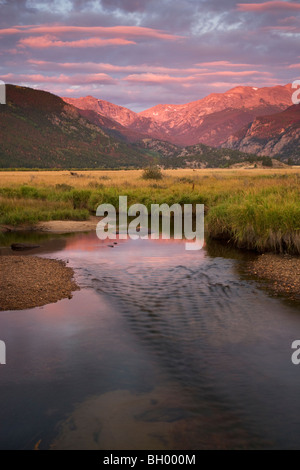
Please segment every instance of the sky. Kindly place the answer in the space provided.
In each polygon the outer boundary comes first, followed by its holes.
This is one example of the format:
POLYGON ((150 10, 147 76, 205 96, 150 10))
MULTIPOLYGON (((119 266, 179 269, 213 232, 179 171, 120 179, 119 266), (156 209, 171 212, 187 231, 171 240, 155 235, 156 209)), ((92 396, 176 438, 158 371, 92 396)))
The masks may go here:
POLYGON ((77 97, 91 95, 129 108, 135 111, 141 111, 157 104, 178 104, 198 100, 211 93, 222 92, 239 85, 246 85, 259 87, 290 83, 300 78, 300 1, 261 1, 242 3, 232 0, 30 0, 0 0, 0 79, 5 82, 47 90, 60 96, 77 97))

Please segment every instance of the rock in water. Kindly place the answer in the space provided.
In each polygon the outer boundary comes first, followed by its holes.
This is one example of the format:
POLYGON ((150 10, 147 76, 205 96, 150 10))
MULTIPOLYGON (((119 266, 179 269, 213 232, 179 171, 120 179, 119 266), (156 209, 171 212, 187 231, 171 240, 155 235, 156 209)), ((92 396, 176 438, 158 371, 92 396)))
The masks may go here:
POLYGON ((39 245, 29 244, 18 243, 15 243, 11 244, 11 249, 15 251, 22 251, 29 250, 40 247, 39 245))

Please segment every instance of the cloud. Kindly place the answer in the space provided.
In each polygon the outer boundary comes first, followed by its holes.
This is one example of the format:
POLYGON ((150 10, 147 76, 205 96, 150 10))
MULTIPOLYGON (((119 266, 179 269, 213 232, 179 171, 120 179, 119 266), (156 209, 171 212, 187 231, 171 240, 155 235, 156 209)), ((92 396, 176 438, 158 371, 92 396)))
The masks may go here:
POLYGON ((39 36, 35 37, 30 37, 22 39, 17 44, 22 47, 29 47, 33 48, 40 49, 55 47, 68 47, 75 48, 96 47, 128 45, 136 44, 136 42, 127 40, 122 38, 103 39, 99 38, 92 38, 70 41, 62 41, 54 37, 50 36, 39 36))
POLYGON ((63 95, 82 96, 91 95, 135 109, 147 108, 161 102, 184 103, 199 99, 213 91, 224 91, 238 85, 263 86, 288 83, 297 78, 298 69, 300 17, 299 12, 300 1, 274 2, 263 0, 162 0, 58 0, 51 2, 44 0, 7 0, 1 11, 0 23, 1 59, 0 72, 6 76, 8 81, 48 90, 63 95))
POLYGON ((195 67, 188 68, 182 67, 180 68, 157 66, 149 64, 131 65, 116 65, 108 63, 82 62, 67 62, 63 63, 50 61, 30 59, 27 62, 32 65, 44 70, 84 70, 86 74, 90 72, 101 71, 115 73, 147 72, 154 73, 194 73, 207 70, 206 69, 195 67))
POLYGON ((182 84, 191 81, 195 81, 197 77, 193 76, 183 77, 174 77, 166 74, 162 75, 150 73, 143 73, 141 74, 133 74, 123 78, 124 81, 131 82, 157 84, 159 85, 167 83, 178 83, 182 84))
POLYGON ((283 18, 278 20, 278 23, 282 24, 293 23, 300 24, 300 19, 299 17, 291 16, 289 17, 283 18))
POLYGON ((256 75, 268 75, 268 72, 254 71, 216 71, 212 72, 208 72, 198 73, 194 75, 190 76, 182 77, 177 77, 171 76, 167 74, 162 75, 150 73, 132 74, 125 77, 122 80, 133 83, 143 83, 155 85, 160 85, 173 83, 177 83, 183 85, 192 82, 196 82, 200 80, 206 79, 208 77, 228 77, 232 79, 234 77, 242 77, 256 75))
POLYGON ((241 63, 243 64, 237 63, 236 64, 229 61, 212 61, 210 62, 203 62, 195 64, 195 65, 200 66, 209 67, 213 67, 217 66, 220 67, 249 67, 253 65, 249 64, 241 63))
POLYGON ((74 34, 79 35, 83 34, 84 35, 88 34, 93 36, 110 37, 108 36, 129 37, 143 37, 174 41, 183 37, 182 36, 170 34, 163 31, 147 27, 127 26, 114 26, 108 27, 92 26, 88 27, 82 26, 56 25, 42 25, 38 26, 26 25, 24 26, 16 26, 9 28, 0 29, 0 35, 24 34, 59 35, 74 34))
POLYGON ((20 27, 14 27, 10 28, 4 28, 0 29, 0 36, 4 36, 11 35, 19 34, 21 32, 19 28, 20 27))
POLYGON ((221 71, 205 72, 198 75, 205 76, 216 76, 241 77, 255 75, 270 75, 270 73, 266 71, 251 70, 249 71, 235 71, 230 70, 226 71, 221 71))
POLYGON ((104 7, 110 10, 119 9, 128 12, 135 12, 139 11, 141 12, 145 11, 146 7, 148 2, 149 4, 149 0, 102 0, 101 2, 104 7))
POLYGON ((267 1, 269 2, 257 3, 237 3, 237 11, 248 12, 265 12, 272 11, 270 12, 279 11, 284 11, 288 10, 293 11, 300 10, 300 4, 284 1, 267 1))
POLYGON ((1 75, 1 79, 7 83, 23 83, 23 82, 36 84, 43 83, 67 84, 71 85, 92 84, 108 84, 112 85, 117 83, 115 79, 105 74, 92 74, 88 75, 84 74, 70 75, 49 76, 45 76, 40 74, 16 74, 10 73, 5 75, 1 75))
POLYGON ((288 31, 293 31, 297 30, 297 27, 295 26, 284 26, 277 25, 273 26, 267 26, 262 28, 263 31, 285 31, 290 32, 288 31))

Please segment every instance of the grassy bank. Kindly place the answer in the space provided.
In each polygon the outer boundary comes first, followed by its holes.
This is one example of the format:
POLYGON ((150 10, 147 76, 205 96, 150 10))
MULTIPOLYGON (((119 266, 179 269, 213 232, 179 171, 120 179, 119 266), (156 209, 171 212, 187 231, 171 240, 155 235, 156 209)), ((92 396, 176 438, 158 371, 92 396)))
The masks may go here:
POLYGON ((152 203, 204 203, 207 209, 206 222, 206 231, 212 237, 230 240, 239 246, 262 251, 286 252, 300 254, 300 169, 274 170, 170 170, 163 172, 163 179, 156 181, 143 179, 141 170, 123 171, 82 171, 72 176, 68 171, 6 172, 0 173, 0 224, 18 225, 23 222, 32 223, 44 220, 86 220, 101 202, 111 203, 117 206, 119 195, 128 195, 128 205, 138 202, 145 204, 149 209, 152 203))

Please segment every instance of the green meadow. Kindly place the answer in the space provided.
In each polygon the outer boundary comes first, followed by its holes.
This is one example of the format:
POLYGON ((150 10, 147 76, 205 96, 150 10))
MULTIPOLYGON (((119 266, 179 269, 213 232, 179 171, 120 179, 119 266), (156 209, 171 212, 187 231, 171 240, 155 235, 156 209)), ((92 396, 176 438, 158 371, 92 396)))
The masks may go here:
POLYGON ((97 206, 102 203, 111 203, 117 207, 119 195, 128 195, 128 205, 135 203, 144 203, 150 210, 151 204, 200 203, 205 204, 205 229, 208 237, 227 240, 239 247, 259 251, 287 252, 293 254, 300 254, 300 168, 276 169, 201 170, 183 169, 162 171, 162 179, 143 178, 143 170, 93 171, 79 171, 72 174, 68 171, 4 171, 0 173, 0 224, 9 226, 32 225, 40 221, 55 220, 86 220, 95 213, 97 206))

